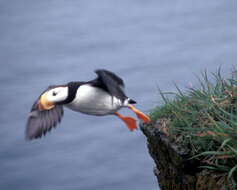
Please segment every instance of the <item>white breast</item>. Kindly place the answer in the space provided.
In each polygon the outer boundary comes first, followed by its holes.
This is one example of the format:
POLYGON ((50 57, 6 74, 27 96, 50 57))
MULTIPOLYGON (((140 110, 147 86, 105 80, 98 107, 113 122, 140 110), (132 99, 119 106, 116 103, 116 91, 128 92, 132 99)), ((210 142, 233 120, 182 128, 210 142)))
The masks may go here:
POLYGON ((67 107, 75 111, 93 115, 102 115, 111 114, 117 111, 122 107, 122 102, 118 99, 119 98, 113 97, 108 93, 101 89, 100 88, 94 87, 88 84, 79 87, 77 91, 76 96, 72 102, 67 105, 67 107))

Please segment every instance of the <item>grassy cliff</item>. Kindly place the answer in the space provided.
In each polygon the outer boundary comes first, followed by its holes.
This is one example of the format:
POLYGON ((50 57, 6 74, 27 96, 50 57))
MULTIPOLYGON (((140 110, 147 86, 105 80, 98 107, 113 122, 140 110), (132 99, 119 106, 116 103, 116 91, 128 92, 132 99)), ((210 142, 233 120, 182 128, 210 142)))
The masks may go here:
POLYGON ((202 79, 199 78, 200 84, 198 88, 195 88, 191 86, 183 93, 177 86, 177 93, 165 93, 160 91, 164 104, 154 109, 150 115, 153 126, 158 121, 165 118, 165 122, 160 125, 159 131, 168 139, 169 143, 173 143, 177 145, 182 149, 187 150, 188 154, 184 158, 191 163, 195 163, 195 166, 199 171, 204 170, 215 174, 216 178, 216 183, 223 185, 229 189, 237 189, 237 71, 233 71, 229 79, 223 79, 219 70, 211 75, 211 79, 210 81, 205 71, 202 75, 202 79))

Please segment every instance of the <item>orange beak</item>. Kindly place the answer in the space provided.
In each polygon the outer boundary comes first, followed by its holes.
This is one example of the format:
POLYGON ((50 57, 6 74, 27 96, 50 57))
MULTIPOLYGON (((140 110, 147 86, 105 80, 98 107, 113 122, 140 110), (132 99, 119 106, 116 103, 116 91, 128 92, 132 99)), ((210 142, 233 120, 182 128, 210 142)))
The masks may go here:
POLYGON ((54 106, 54 102, 51 102, 47 100, 46 95, 47 97, 47 92, 46 92, 42 94, 38 102, 38 107, 40 111, 48 110, 52 109, 55 105, 54 106))

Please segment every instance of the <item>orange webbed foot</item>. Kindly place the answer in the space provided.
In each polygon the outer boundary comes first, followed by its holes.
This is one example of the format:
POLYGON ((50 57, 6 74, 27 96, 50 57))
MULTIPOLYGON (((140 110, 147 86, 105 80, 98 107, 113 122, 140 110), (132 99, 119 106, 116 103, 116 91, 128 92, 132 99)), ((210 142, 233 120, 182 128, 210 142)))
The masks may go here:
POLYGON ((138 118, 144 121, 145 123, 149 123, 150 122, 150 118, 145 114, 138 110, 130 104, 129 103, 128 108, 129 108, 136 114, 138 118))
POLYGON ((127 126, 130 130, 130 131, 134 131, 132 130, 137 129, 136 120, 134 118, 127 116, 123 116, 117 112, 114 114, 117 116, 122 120, 123 120, 123 121, 127 126))

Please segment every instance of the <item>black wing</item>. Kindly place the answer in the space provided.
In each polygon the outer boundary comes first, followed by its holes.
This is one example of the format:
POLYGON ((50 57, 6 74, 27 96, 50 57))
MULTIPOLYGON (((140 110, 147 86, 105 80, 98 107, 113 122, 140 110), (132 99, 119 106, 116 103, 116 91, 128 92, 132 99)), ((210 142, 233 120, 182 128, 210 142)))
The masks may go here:
POLYGON ((113 73, 109 71, 105 70, 96 70, 95 72, 98 76, 98 78, 97 79, 92 82, 94 82, 94 86, 100 87, 102 88, 111 94, 111 95, 123 100, 125 100, 127 97, 124 92, 122 88, 124 87, 124 83, 122 79, 113 73))
POLYGON ((102 69, 98 70, 96 70, 95 73, 100 77, 103 79, 107 79, 105 78, 108 77, 118 84, 119 85, 123 87, 125 86, 123 80, 114 73, 110 71, 102 69))
MULTIPOLYGON (((27 122, 25 134, 26 134, 26 138, 29 139, 39 138, 43 135, 44 135, 54 127, 60 122, 63 115, 63 106, 61 105, 55 105, 52 109, 48 110, 42 111, 39 110, 38 105, 39 97, 38 99, 33 105, 27 122)), ((50 89, 56 86, 50 86, 46 91, 50 89)))

